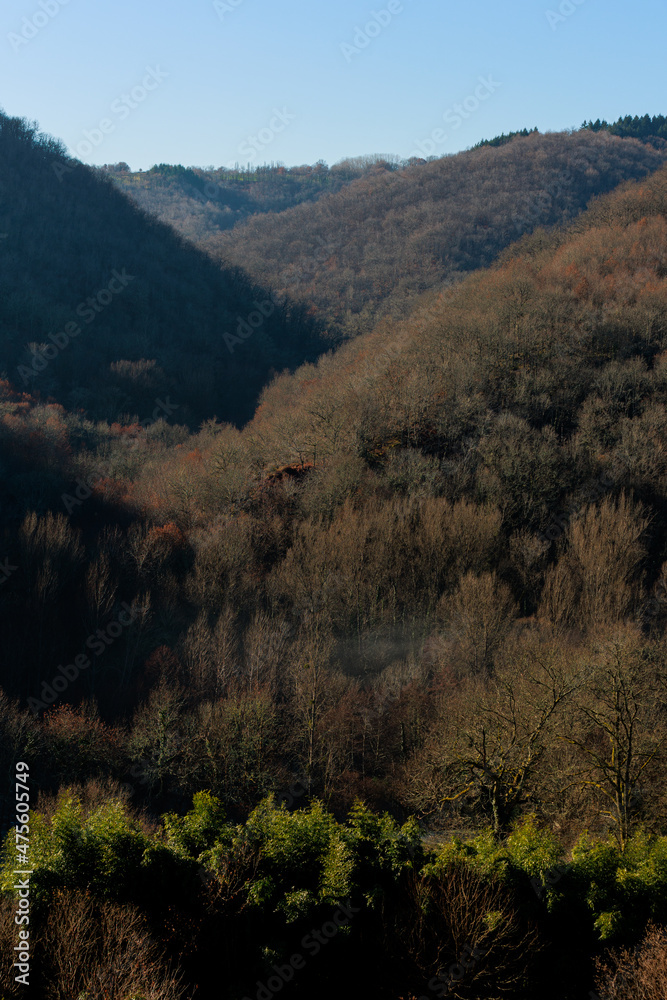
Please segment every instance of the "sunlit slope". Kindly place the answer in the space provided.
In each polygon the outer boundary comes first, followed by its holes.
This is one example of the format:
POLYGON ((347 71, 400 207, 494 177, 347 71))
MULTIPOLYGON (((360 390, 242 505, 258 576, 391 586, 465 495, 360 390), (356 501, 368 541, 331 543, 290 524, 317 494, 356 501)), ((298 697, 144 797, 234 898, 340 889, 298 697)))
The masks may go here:
POLYGON ((478 268, 489 265, 505 247, 536 225, 555 225, 572 219, 587 205, 592 196, 609 191, 625 180, 644 177, 663 163, 666 153, 632 139, 584 131, 576 133, 530 134, 497 148, 486 147, 394 171, 381 171, 352 182, 339 192, 279 213, 254 216, 244 224, 207 240, 206 247, 224 260, 245 267, 255 279, 278 290, 288 290, 325 319, 332 340, 365 332, 383 315, 406 316, 419 293, 442 286, 478 268))

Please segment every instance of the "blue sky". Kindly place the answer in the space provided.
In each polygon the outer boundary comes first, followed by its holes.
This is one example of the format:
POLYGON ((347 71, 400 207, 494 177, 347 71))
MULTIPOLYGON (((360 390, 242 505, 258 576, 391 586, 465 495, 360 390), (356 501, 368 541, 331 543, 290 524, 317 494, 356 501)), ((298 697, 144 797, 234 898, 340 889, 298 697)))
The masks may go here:
POLYGON ((166 0, 5 0, 0 10, 0 105, 7 113, 38 120, 42 129, 62 139, 84 162, 99 164, 126 160, 134 170, 162 162, 201 166, 280 161, 291 165, 372 153, 393 153, 405 158, 421 149, 439 155, 465 149, 482 138, 525 126, 553 131, 578 125, 587 117, 613 119, 622 114, 665 113, 667 7, 663 0, 458 0, 227 0, 166 0))

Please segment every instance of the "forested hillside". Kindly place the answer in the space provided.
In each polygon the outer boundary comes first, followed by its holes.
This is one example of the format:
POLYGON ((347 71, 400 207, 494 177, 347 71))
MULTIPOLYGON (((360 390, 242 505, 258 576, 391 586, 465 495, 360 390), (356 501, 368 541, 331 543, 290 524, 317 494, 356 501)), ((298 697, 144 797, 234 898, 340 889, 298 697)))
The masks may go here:
POLYGON ((271 373, 318 356, 323 347, 315 326, 303 307, 273 298, 238 267, 221 268, 168 227, 145 214, 97 172, 67 158, 58 143, 39 135, 31 124, 0 115, 0 181, 2 201, 0 224, 0 368, 16 387, 43 398, 52 397, 68 409, 111 422, 124 416, 150 420, 159 399, 170 393, 179 407, 179 421, 197 423, 208 416, 242 422, 252 414, 257 395, 271 373), (252 344, 244 343, 252 331, 252 344))
MULTIPOLYGON (((457 690, 464 719, 476 698, 496 697, 494 684, 535 648, 543 671, 566 672, 584 656, 610 670, 610 642, 624 644, 641 665, 647 640, 661 642, 664 605, 649 600, 665 559, 663 438, 665 431, 665 207, 667 176, 664 170, 597 203, 569 229, 528 235, 496 266, 425 302, 407 322, 379 329, 266 389, 256 417, 243 432, 211 421, 194 437, 159 420, 152 428, 92 425, 4 388, 5 489, 14 499, 48 468, 40 508, 4 540, 12 573, 1 591, 7 691, 39 701, 41 682, 124 603, 141 607, 141 616, 67 698, 97 697, 108 722, 137 711, 135 737, 147 759, 154 753, 150 705, 167 708, 174 738, 192 734, 168 760, 161 757, 146 791, 210 786, 229 802, 250 802, 291 770, 306 770, 313 791, 340 803, 356 792, 430 811, 442 803, 443 782, 463 780, 456 768, 429 778, 433 755, 455 753, 438 712, 441 696, 451 719, 457 690), (243 779, 228 763, 241 746, 227 746, 223 771, 205 754, 192 771, 189 749, 218 717, 206 715, 212 698, 226 741, 225 712, 260 711, 268 727, 256 767, 246 760, 243 779), (60 599, 79 605, 85 626, 60 612, 60 599), (48 554, 49 580, 29 569, 48 554)), ((533 794, 527 775, 520 794, 493 816, 501 827, 522 803, 538 802, 547 815, 596 805, 543 788, 533 794)), ((483 784, 456 802, 469 818, 493 815, 483 784)), ((653 809, 659 801, 647 787, 641 809, 653 809)), ((549 770, 530 772, 538 785, 549 770)))
MULTIPOLYGON (((321 239, 343 238, 349 258, 407 226, 413 175, 424 181, 411 257, 418 262, 429 223, 421 208, 457 202, 432 231, 431 264, 390 300, 400 242, 378 265, 390 284, 366 287, 366 318, 388 311, 351 341, 322 356, 313 321, 239 272, 223 269, 23 123, 2 119, 2 337, 8 363, 0 385, 0 769, 11 789, 19 761, 29 761, 32 810, 29 848, 37 996, 55 1000, 101 992, 130 999, 340 997, 356 968, 355 991, 394 1000, 452 993, 463 1000, 503 996, 516 1000, 633 1000, 665 988, 667 692, 667 171, 660 149, 605 134, 531 135, 403 172, 379 168, 334 194, 238 228, 292 225, 316 238, 311 212, 328 220, 321 239), (265 300, 277 305, 241 347, 221 336, 234 368, 221 364, 220 328, 265 300), (252 420, 237 427, 222 405, 248 403, 268 371, 271 352, 295 365, 265 386, 252 420), (54 356, 26 347, 56 331, 70 337, 54 356), (535 214, 515 203, 518 191, 549 196, 535 214), (629 175, 640 176, 589 202, 595 191, 629 175), (527 233, 508 246, 521 209, 527 233), (442 255, 444 219, 457 241, 442 255), (485 253, 489 267, 465 275, 485 253), (19 366, 37 371, 23 386, 19 366)), ((9 838, 0 863, 0 949, 13 948, 15 841, 9 838)), ((354 332, 335 308, 336 288, 356 281, 335 256, 312 310, 331 309, 329 331, 354 332)), ((2 966, 0 994, 14 1000, 23 995, 2 966)))
POLYGON ((204 245, 213 254, 230 263, 243 263, 255 279, 279 291, 286 290, 315 308, 334 339, 358 335, 383 316, 405 316, 419 293, 460 279, 466 273, 491 263, 502 249, 535 226, 559 224, 576 216, 593 196, 613 188, 623 180, 646 175, 664 162, 666 153, 641 142, 586 130, 575 133, 528 134, 498 148, 487 146, 395 171, 386 171, 354 181, 336 194, 282 212, 251 217, 246 223, 206 240, 204 245), (313 262, 313 247, 323 248, 313 262))
POLYGON ((368 174, 397 169, 397 162, 379 157, 366 157, 346 160, 329 168, 323 163, 288 168, 280 165, 270 165, 233 169, 223 168, 213 169, 189 168, 160 164, 144 172, 131 172, 127 164, 108 165, 101 169, 143 209, 173 226, 183 235, 195 241, 201 240, 216 232, 228 229, 252 215, 270 212, 279 212, 304 202, 315 201, 324 194, 334 193, 353 180, 368 174))

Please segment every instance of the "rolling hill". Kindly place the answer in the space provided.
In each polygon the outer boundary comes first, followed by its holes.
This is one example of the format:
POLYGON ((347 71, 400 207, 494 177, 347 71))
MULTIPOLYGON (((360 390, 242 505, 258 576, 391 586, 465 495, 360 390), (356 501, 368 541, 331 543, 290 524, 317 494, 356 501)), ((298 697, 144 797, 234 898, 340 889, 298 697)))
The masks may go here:
POLYGON ((325 194, 334 193, 352 181, 367 174, 396 169, 397 163, 382 158, 369 157, 344 161, 329 168, 323 163, 288 168, 278 165, 259 166, 253 169, 195 168, 164 164, 156 165, 147 171, 134 172, 124 163, 106 166, 100 169, 145 211, 168 223, 187 238, 196 241, 230 228, 255 214, 278 212, 302 203, 315 201, 325 194))
POLYGON ((324 345, 302 306, 274 298, 237 267, 222 268, 169 227, 147 215, 98 172, 68 159, 60 145, 25 121, 0 116, 0 134, 0 369, 19 388, 108 422, 126 417, 150 418, 160 398, 169 392, 179 406, 179 421, 196 424, 211 416, 241 422, 252 414, 258 393, 271 372, 317 357, 324 345))
POLYGON ((419 293, 449 284, 475 269, 488 266, 505 247, 536 226, 565 223, 583 210, 593 196, 610 190, 623 181, 647 175, 665 161, 666 151, 638 141, 585 130, 573 133, 528 134, 496 148, 488 146, 392 171, 383 171, 355 180, 338 192, 281 212, 256 215, 230 230, 210 237, 203 246, 227 263, 244 266, 256 280, 307 303, 327 326, 329 336, 335 341, 367 331, 381 316, 406 316, 419 293))
MULTIPOLYGON (((272 355, 282 359, 320 351, 315 324, 239 271, 215 263, 22 122, 2 120, 2 342, 11 379, 0 378, 0 766, 10 787, 19 772, 41 793, 30 816, 30 860, 40 992, 82 993, 59 985, 72 967, 81 983, 99 985, 102 954, 110 990, 133 974, 131 995, 267 995, 293 979, 282 960, 331 927, 335 940, 296 984, 295 996, 341 996, 355 967, 364 996, 413 997, 456 981, 460 996, 580 997, 629 969, 629 996, 654 975, 658 929, 630 953, 653 920, 665 924, 665 835, 667 559, 667 165, 652 171, 637 143, 592 133, 579 139, 527 136, 462 157, 479 185, 488 174, 493 211, 508 212, 523 181, 549 190, 558 150, 568 149, 567 183, 544 211, 547 223, 572 213, 568 224, 533 228, 488 264, 443 286, 436 267, 356 338, 271 380, 246 427, 205 418, 213 404, 247 409, 272 355), (589 187, 611 182, 614 171, 644 175, 588 202, 589 187), (250 335, 237 345, 227 326, 245 310, 250 335), (336 910, 351 914, 349 933, 336 935, 336 910), (425 838, 418 820, 440 824, 438 838, 425 838), (483 172, 503 154, 503 170, 483 172)), ((318 210, 342 197, 354 253, 373 198, 352 216, 347 201, 356 184, 390 190, 401 171, 364 180, 276 218, 318 210)), ((16 887, 17 839, 9 835, 1 874, 6 891, 16 887)), ((466 245, 463 222, 456 254, 498 253, 492 232, 466 245)), ((10 952, 17 902, 9 896, 0 911, 0 936, 10 952)), ((323 310, 341 276, 327 256, 335 282, 321 284, 323 310)), ((369 317, 386 308, 380 297, 367 299, 369 317)), ((5 826, 14 822, 14 799, 5 796, 5 826)), ((7 964, 1 989, 18 996, 7 964)), ((473 185, 457 205, 473 209, 473 185)))

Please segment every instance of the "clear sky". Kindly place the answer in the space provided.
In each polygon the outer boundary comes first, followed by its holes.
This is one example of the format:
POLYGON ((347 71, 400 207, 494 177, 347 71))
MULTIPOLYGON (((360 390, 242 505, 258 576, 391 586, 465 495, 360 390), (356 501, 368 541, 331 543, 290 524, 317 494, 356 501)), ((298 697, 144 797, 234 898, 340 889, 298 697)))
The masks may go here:
POLYGON ((8 114, 37 119, 42 129, 62 139, 84 162, 98 164, 127 161, 134 170, 162 162, 204 166, 281 161, 289 165, 374 153, 390 153, 405 157, 422 150, 440 155, 469 147, 480 139, 527 126, 553 131, 580 125, 584 118, 667 112, 667 5, 664 0, 376 0, 117 0, 5 0, 0 7, 0 105, 8 114))

